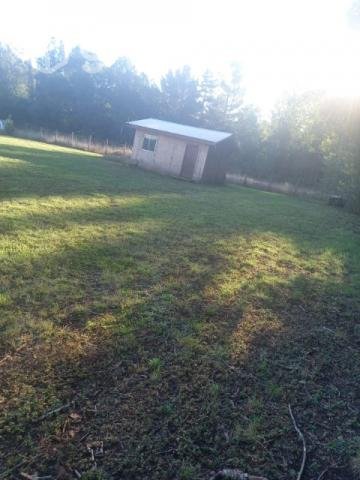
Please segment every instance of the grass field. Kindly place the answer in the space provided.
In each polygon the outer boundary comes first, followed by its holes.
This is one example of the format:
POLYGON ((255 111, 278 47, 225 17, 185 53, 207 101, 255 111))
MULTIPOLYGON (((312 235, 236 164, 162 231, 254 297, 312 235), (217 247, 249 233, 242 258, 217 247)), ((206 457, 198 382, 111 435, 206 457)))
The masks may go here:
POLYGON ((323 480, 360 478, 360 218, 321 204, 239 187, 211 187, 181 182, 108 161, 96 155, 29 141, 0 137, 0 309, 0 478, 19 478, 19 472, 75 479, 75 468, 84 478, 204 480, 220 468, 233 467, 274 480, 295 479, 301 463, 302 447, 288 414, 289 402, 307 441, 308 453, 303 479, 316 479, 325 470, 323 480), (74 402, 53 416, 46 413, 70 402, 74 402))

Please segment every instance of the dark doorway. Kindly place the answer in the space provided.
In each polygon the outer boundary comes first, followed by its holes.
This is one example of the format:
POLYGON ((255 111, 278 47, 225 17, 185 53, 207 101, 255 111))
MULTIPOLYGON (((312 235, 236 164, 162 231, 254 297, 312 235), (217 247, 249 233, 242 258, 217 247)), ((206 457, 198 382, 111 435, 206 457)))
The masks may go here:
POLYGON ((199 146, 196 144, 187 144, 186 147, 183 160, 181 172, 181 176, 188 179, 192 179, 193 178, 194 170, 196 162, 198 155, 199 146))

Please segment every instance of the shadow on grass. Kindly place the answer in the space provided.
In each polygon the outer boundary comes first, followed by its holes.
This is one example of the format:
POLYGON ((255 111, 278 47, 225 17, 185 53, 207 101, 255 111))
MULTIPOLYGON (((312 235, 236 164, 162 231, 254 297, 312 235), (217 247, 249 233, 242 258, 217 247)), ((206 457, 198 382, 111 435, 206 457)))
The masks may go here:
POLYGON ((24 244, 5 245, 6 256, 1 266, 4 284, 2 302, 3 340, 24 342, 25 348, 1 365, 1 402, 4 413, 0 429, 2 462, 8 468, 21 458, 40 453, 35 469, 40 473, 57 475, 58 464, 85 472, 93 466, 85 443, 103 440, 105 455, 96 461, 111 478, 208 479, 211 470, 234 466, 275 480, 295 478, 302 451, 286 410, 289 401, 309 443, 309 455, 304 479, 314 478, 330 464, 329 479, 356 478, 347 465, 359 447, 357 433, 359 362, 357 352, 359 337, 354 325, 358 309, 359 254, 355 246, 358 239, 351 230, 353 219, 317 205, 251 190, 199 187, 126 168, 126 175, 120 175, 123 167, 98 165, 97 159, 81 160, 65 177, 64 172, 73 159, 61 152, 58 166, 42 152, 8 147, 6 154, 30 162, 42 172, 23 169, 24 177, 31 173, 23 191, 19 180, 16 208, 2 224, 6 233, 24 244), (76 396, 76 418, 65 414, 32 424, 43 412, 76 396), (32 207, 31 195, 47 194, 50 205, 32 207), (101 193, 104 205, 99 209, 86 194, 101 193), (128 192, 135 192, 134 203, 122 203, 128 192), (66 194, 61 207, 50 194, 66 194), (71 203, 75 192, 80 203, 71 203), (18 202, 25 202, 24 211, 20 211, 18 202))
MULTIPOLYGON (((343 478, 348 459, 357 447, 355 432, 356 418, 354 388, 359 379, 360 366, 354 356, 356 346, 352 321, 355 315, 357 299, 342 294, 344 278, 316 279, 316 275, 287 273, 277 285, 265 270, 243 284, 240 273, 231 292, 222 292, 221 283, 239 267, 238 260, 216 243, 219 237, 200 236, 199 232, 180 235, 160 228, 118 240, 88 241, 67 251, 35 260, 33 274, 39 273, 39 284, 32 286, 30 305, 18 302, 19 312, 53 318, 54 323, 50 332, 40 332, 41 342, 19 356, 2 378, 9 391, 19 394, 12 406, 17 408, 15 419, 11 414, 3 424, 11 444, 27 432, 28 438, 18 444, 19 453, 26 454, 40 448, 44 472, 55 468, 56 460, 48 453, 55 442, 62 461, 75 462, 83 472, 92 466, 85 448, 79 453, 78 439, 89 432, 88 441, 104 440, 107 455, 98 461, 113 478, 165 478, 205 478, 213 471, 225 466, 238 467, 275 479, 285 479, 298 465, 300 448, 287 413, 287 403, 291 402, 310 443, 308 466, 305 478, 311 478, 331 462, 341 467, 331 478, 343 478), (64 427, 60 419, 29 426, 28 419, 41 413, 40 409, 76 396, 78 413, 84 418, 80 424, 64 427), (68 283, 70 287, 62 291, 55 279, 58 272, 67 274, 59 283, 68 283), (98 411, 97 415, 89 414, 95 403, 98 411)), ((251 242, 243 258, 251 254, 251 242)), ((347 470, 347 478, 356 478, 347 470)), ((30 286, 35 277, 29 276, 30 286)))

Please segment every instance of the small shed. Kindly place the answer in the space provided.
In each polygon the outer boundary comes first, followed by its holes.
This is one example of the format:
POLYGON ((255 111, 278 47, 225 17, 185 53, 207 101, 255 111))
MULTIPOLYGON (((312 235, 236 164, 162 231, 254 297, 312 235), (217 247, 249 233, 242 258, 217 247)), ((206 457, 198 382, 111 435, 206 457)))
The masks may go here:
POLYGON ((225 167, 223 159, 218 153, 218 145, 231 137, 231 133, 195 127, 151 118, 127 122, 130 127, 135 128, 135 133, 132 152, 132 158, 142 167, 190 180, 214 183, 222 182, 225 177, 225 167))

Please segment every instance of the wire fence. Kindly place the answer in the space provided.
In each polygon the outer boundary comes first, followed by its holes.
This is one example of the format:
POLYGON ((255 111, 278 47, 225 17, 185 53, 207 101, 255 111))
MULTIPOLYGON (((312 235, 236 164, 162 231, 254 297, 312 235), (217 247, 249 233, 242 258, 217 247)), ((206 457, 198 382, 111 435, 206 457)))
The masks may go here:
POLYGON ((288 182, 280 183, 282 182, 274 182, 257 179, 249 177, 245 175, 230 173, 226 173, 226 180, 228 183, 232 183, 250 187, 253 188, 272 192, 283 193, 290 195, 313 198, 318 199, 323 199, 327 196, 322 192, 318 190, 314 190, 303 187, 297 186, 288 182))
MULTIPOLYGON (((36 130, 32 129, 15 129, 14 136, 73 148, 91 152, 115 158, 118 157, 130 159, 131 153, 131 147, 125 144, 117 145, 108 141, 110 140, 100 141, 96 140, 92 135, 88 136, 81 136, 73 133, 69 134, 61 133, 57 131, 54 132, 43 129, 36 130)), ((297 186, 287 182, 281 183, 262 180, 249 177, 245 175, 230 173, 226 173, 226 182, 236 184, 247 186, 258 189, 273 192, 284 193, 290 195, 320 199, 325 198, 324 192, 319 191, 297 186)))
POLYGON ((29 129, 16 129, 14 133, 15 136, 57 145, 64 146, 105 155, 129 156, 131 152, 131 148, 127 145, 117 145, 107 139, 108 140, 102 141, 96 140, 93 135, 87 136, 81 136, 74 133, 66 134, 56 131, 55 132, 42 129, 37 130, 29 129))

